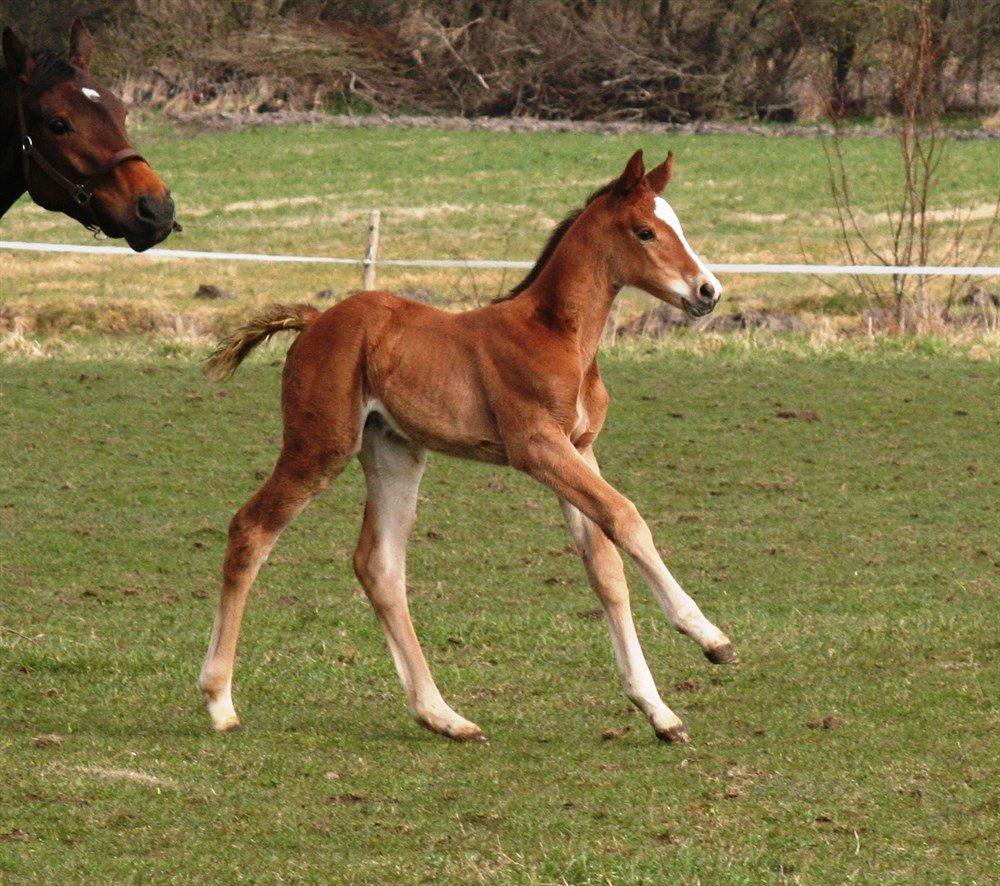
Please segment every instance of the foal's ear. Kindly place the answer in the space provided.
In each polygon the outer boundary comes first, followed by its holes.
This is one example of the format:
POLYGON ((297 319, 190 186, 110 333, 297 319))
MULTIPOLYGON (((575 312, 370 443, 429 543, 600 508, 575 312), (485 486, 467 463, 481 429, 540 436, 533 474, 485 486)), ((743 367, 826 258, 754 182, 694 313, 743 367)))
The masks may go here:
POLYGON ((635 152, 629 160, 624 170, 613 186, 613 191, 620 196, 624 196, 632 192, 641 182, 645 174, 645 170, 642 149, 635 152))
POLYGON ((81 19, 77 18, 73 23, 70 34, 70 60, 75 66, 85 70, 89 69, 94 46, 94 40, 92 35, 81 19))
POLYGON ((28 80, 34 67, 34 60, 25 46, 10 27, 5 27, 2 36, 2 47, 4 63, 10 73, 25 82, 28 80))
POLYGON ((657 166, 646 175, 646 180, 653 191, 657 194, 661 193, 672 178, 674 159, 672 151, 669 151, 665 161, 657 166))

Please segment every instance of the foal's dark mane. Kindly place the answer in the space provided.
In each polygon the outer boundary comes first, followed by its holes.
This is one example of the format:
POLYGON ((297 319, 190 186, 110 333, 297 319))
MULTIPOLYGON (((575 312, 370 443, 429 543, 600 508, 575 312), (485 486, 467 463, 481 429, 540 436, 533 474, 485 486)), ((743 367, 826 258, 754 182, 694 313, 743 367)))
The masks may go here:
POLYGON ((524 279, 508 292, 493 299, 492 303, 497 303, 512 299, 528 288, 537 278, 569 229, 585 209, 589 205, 596 199, 610 192, 616 181, 612 181, 593 192, 587 198, 583 206, 570 212, 563 220, 558 223, 549 236, 536 262, 524 279))

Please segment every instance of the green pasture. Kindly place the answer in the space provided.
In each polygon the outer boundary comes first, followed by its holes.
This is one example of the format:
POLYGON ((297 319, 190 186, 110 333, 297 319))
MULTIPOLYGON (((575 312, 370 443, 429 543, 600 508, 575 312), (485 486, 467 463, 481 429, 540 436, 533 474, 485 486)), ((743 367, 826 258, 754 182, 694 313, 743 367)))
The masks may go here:
MULTIPOLYGON (((603 361, 614 403, 598 451, 609 479, 637 501, 674 573, 737 644, 742 664, 719 669, 668 627, 637 576, 632 589, 638 628, 663 695, 691 728, 691 746, 662 745, 618 689, 608 637, 551 495, 512 471, 432 458, 409 555, 411 603, 418 632, 445 697, 491 736, 490 746, 456 746, 411 724, 382 635, 349 567, 364 495, 355 465, 283 535, 252 595, 237 672, 236 701, 247 729, 235 735, 212 735, 195 684, 209 630, 228 518, 268 472, 278 444, 279 346, 264 351, 223 388, 200 376, 195 352, 161 345, 116 358, 8 359, 2 370, 0 641, 0 882, 825 883, 990 883, 996 876, 998 483, 996 367, 929 340, 798 353, 772 348, 612 350, 603 361)), ((529 253, 549 222, 610 170, 635 139, 349 132, 322 129, 154 140, 149 154, 169 171, 190 226, 178 246, 345 251, 357 247, 361 220, 330 221, 347 207, 457 204, 474 209, 391 226, 392 254, 500 255, 529 253), (227 211, 229 202, 319 192, 321 206, 227 211)), ((644 139, 657 152, 672 144, 681 158, 677 201, 696 241, 719 243, 730 258, 787 253, 793 242, 730 211, 791 212, 802 226, 821 203, 814 144, 760 140, 761 156, 740 158, 738 139, 644 139)), ((98 274, 79 262, 82 291, 145 298, 184 301, 199 272, 186 265, 105 265, 98 274)), ((256 297, 318 286, 307 271, 213 268, 256 297)), ((43 278, 68 304, 70 292, 41 259, 4 257, 28 300, 43 278)), ((4 235, 80 239, 77 231, 19 208, 4 235)), ((958 148, 954 201, 981 200, 972 170, 984 145, 958 148)))
MULTIPOLYGON (((138 120, 135 141, 174 191, 184 231, 163 245, 178 248, 361 257, 369 210, 382 210, 383 258, 439 258, 534 259, 554 223, 620 170, 632 150, 642 146, 656 163, 672 148, 677 156, 676 178, 668 193, 696 249, 710 262, 843 262, 837 223, 829 195, 827 167, 820 139, 721 135, 599 135, 576 133, 523 134, 392 128, 342 129, 324 125, 257 128, 221 134, 179 130, 155 119, 138 120)), ((162 260, 0 253, 0 295, 10 311, 44 333, 82 328, 109 331, 203 328, 252 304, 309 297, 327 289, 338 295, 362 285, 359 268, 162 260), (236 302, 204 304, 191 298, 202 282, 236 294, 236 302)), ((996 141, 950 142, 932 201, 936 222, 934 262, 956 263, 949 250, 952 213, 970 218, 967 244, 988 225, 997 195, 999 155, 996 141)), ((806 277, 725 275, 727 311, 749 306, 831 313, 857 313, 864 307, 844 277, 827 281, 806 277)), ((886 239, 886 185, 897 180, 897 147, 891 138, 857 138, 846 140, 847 161, 864 231, 879 243, 886 239)), ((379 286, 424 294, 439 304, 470 304, 489 298, 515 282, 519 272, 399 269, 381 269, 379 286)), ((86 243, 90 236, 75 224, 23 201, 2 222, 4 239, 86 243)), ((995 247, 980 263, 998 262, 995 247)))

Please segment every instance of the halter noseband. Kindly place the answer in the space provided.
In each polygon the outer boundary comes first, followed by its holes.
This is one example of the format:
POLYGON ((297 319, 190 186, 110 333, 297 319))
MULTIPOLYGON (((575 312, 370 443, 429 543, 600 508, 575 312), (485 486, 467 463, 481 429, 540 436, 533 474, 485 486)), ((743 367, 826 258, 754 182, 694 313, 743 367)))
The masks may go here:
POLYGON ((91 219, 84 223, 87 228, 96 232, 100 229, 96 214, 92 206, 93 189, 96 184, 123 162, 130 159, 135 159, 146 162, 139 152, 130 147, 119 150, 94 173, 80 182, 74 182, 63 174, 50 163, 35 146, 33 141, 27 130, 23 91, 20 81, 15 80, 15 101, 17 112, 25 186, 29 186, 31 164, 32 160, 40 171, 69 194, 74 203, 88 214, 91 219))

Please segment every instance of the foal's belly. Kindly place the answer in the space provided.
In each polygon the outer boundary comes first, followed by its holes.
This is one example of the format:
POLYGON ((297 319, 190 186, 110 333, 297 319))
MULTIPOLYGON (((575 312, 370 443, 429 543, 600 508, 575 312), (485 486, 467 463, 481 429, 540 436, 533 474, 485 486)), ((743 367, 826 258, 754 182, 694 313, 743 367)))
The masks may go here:
POLYGON ((396 436, 430 450, 457 457, 496 464, 507 464, 506 446, 492 433, 472 433, 460 423, 449 421, 447 413, 428 416, 421 403, 414 409, 412 404, 391 400, 391 406, 379 399, 369 403, 369 414, 376 414, 396 436))

